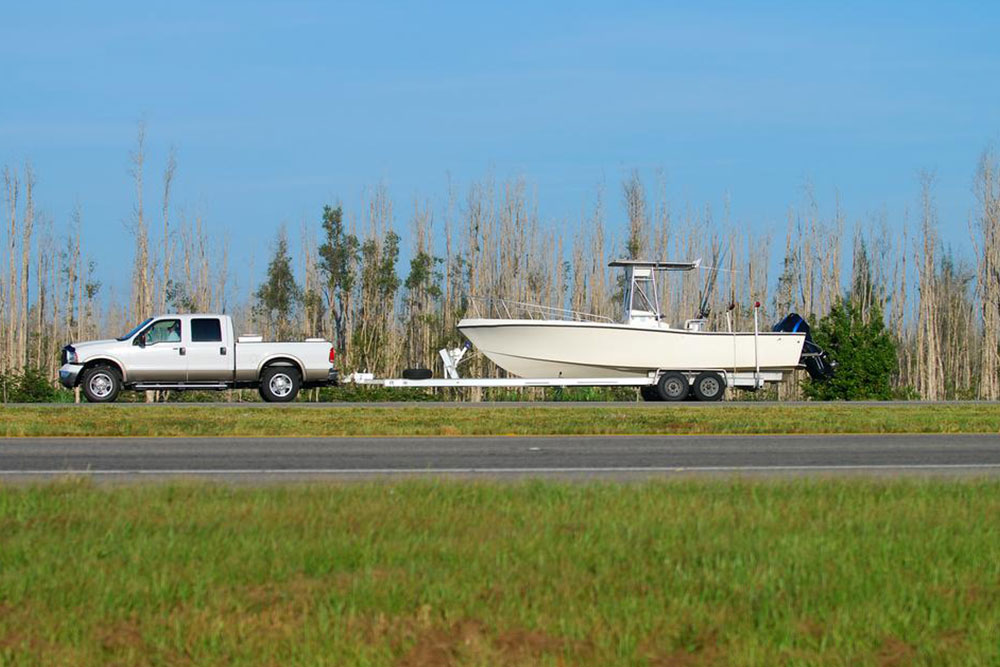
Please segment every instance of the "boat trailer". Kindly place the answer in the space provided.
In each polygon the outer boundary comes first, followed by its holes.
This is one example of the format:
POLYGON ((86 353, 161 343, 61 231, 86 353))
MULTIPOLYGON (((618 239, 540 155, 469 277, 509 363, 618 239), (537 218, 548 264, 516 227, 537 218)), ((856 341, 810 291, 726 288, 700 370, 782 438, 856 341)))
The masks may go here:
POLYGON ((582 378, 555 377, 549 378, 465 378, 460 376, 459 367, 472 345, 468 343, 460 347, 439 350, 439 355, 443 363, 445 378, 425 377, 430 372, 423 369, 413 369, 403 374, 423 377, 379 378, 368 372, 355 372, 344 378, 342 383, 393 388, 516 388, 543 387, 563 388, 574 387, 626 387, 647 388, 655 387, 666 373, 682 374, 691 384, 699 374, 716 373, 725 382, 724 386, 754 390, 764 387, 766 383, 780 382, 785 374, 780 371, 756 371, 738 372, 722 369, 700 369, 696 371, 678 371, 667 369, 652 370, 645 376, 613 378, 604 377, 582 378))
MULTIPOLYGON (((378 378, 367 372, 355 372, 343 379, 342 383, 393 388, 516 388, 543 387, 559 388, 578 387, 637 387, 645 400, 682 400, 690 394, 702 400, 710 401, 721 400, 727 386, 755 391, 769 384, 783 381, 787 370, 761 370, 758 363, 752 372, 718 368, 684 369, 658 369, 649 371, 645 376, 576 378, 559 377, 539 378, 462 378, 458 369, 472 345, 468 342, 459 347, 439 350, 445 377, 433 378, 429 369, 407 369, 401 378, 378 378)), ((827 354, 812 342, 808 326, 801 317, 793 313, 777 324, 772 330, 806 333, 806 341, 800 361, 813 378, 825 378, 831 376, 837 364, 828 359, 827 354)), ((761 302, 755 302, 754 310, 755 358, 759 328, 758 314, 761 302)), ((728 311, 726 315, 728 327, 733 330, 728 311)))

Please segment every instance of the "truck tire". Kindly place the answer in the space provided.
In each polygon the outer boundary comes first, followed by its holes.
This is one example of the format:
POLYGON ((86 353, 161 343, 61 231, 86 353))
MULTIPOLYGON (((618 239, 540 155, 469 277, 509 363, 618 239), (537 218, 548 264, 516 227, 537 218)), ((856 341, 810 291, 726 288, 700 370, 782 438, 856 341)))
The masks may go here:
POLYGON ((267 402, 289 402, 294 400, 298 393, 301 386, 301 376, 296 368, 289 366, 271 366, 264 369, 262 373, 259 388, 259 392, 263 400, 267 402))
POLYGON ((689 390, 689 383, 687 377, 681 373, 677 372, 667 372, 659 377, 656 387, 661 400, 668 401, 682 401, 687 397, 689 390))
POLYGON ((83 393, 87 401, 93 403, 110 403, 116 400, 122 388, 122 379, 118 370, 110 366, 102 365, 88 368, 83 371, 80 382, 83 393))
POLYGON ((718 373, 712 372, 704 372, 695 377, 692 387, 694 395, 699 401, 717 401, 721 400, 725 391, 726 385, 724 378, 718 373))

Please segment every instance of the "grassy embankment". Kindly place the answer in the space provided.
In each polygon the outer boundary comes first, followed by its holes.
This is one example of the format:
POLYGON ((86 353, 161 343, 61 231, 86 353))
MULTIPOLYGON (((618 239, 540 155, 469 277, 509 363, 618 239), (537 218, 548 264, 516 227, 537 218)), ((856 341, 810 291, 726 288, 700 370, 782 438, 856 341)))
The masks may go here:
POLYGON ((998 664, 1000 652, 1000 482, 834 481, 815 482, 694 482, 609 485, 419 483, 245 488, 207 485, 94 487, 82 481, 43 487, 0 487, 0 663, 93 664, 624 664, 998 664))
POLYGON ((317 408, 290 406, 241 407, 204 405, 184 406, 134 406, 0 407, 0 436, 226 436, 479 435, 640 434, 963 433, 1000 433, 1000 405, 987 403, 862 405, 850 404, 764 405, 736 403, 723 405, 521 407, 467 407, 424 405, 397 407, 361 407, 345 405, 317 408))

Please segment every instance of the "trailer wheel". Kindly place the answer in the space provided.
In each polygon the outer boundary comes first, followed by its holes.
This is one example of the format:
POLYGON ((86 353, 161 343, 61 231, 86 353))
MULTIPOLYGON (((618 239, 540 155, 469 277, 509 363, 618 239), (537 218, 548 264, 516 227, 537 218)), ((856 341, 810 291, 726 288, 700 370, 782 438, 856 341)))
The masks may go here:
POLYGON ((693 392, 698 401, 720 401, 725 391, 726 385, 724 378, 719 374, 714 372, 704 372, 695 377, 693 384, 693 392))
POLYGON ((403 370, 402 376, 404 379, 417 380, 424 380, 431 379, 433 374, 430 369, 422 368, 408 368, 403 370))
POLYGON ((683 401, 687 396, 689 389, 689 383, 687 377, 678 372, 667 372, 660 376, 656 386, 660 399, 666 401, 683 401))
POLYGON ((288 366, 271 366, 263 370, 260 381, 259 392, 263 400, 267 402, 289 402, 294 400, 301 386, 301 376, 296 368, 288 366))
POLYGON ((640 387, 640 394, 643 400, 646 401, 656 402, 662 400, 659 394, 657 387, 652 385, 640 387))
POLYGON ((88 368, 83 372, 80 383, 86 400, 92 403, 110 403, 115 401, 122 388, 122 378, 118 371, 109 365, 101 365, 88 368))

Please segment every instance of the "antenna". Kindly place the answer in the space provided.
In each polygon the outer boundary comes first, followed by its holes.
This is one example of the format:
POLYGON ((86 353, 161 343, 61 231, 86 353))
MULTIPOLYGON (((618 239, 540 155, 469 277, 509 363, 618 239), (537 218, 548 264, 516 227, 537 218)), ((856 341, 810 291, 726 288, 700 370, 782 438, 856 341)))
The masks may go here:
POLYGON ((720 246, 717 237, 714 237, 712 244, 712 260, 708 275, 705 281, 705 285, 700 298, 698 319, 706 319, 710 313, 709 301, 716 284, 721 262, 724 257, 724 250, 720 252, 720 246))

